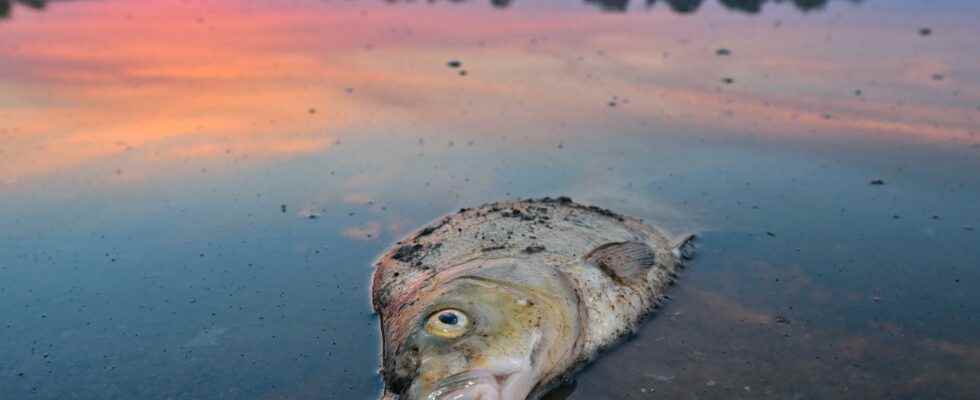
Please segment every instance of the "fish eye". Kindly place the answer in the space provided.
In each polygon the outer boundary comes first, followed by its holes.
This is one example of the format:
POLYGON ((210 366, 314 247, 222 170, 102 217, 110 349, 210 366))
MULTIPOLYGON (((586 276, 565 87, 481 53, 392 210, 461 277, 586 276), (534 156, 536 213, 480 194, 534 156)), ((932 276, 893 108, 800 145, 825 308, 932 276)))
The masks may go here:
POLYGON ((469 319, 465 313, 459 310, 450 308, 438 311, 430 315, 426 324, 425 328, 428 333, 438 337, 451 339, 460 337, 467 332, 470 324, 469 319))

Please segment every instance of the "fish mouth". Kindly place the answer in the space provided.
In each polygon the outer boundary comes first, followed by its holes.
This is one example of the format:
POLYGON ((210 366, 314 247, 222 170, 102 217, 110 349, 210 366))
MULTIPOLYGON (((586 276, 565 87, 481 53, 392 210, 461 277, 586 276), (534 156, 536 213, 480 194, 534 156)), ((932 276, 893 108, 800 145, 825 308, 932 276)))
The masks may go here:
POLYGON ((456 374, 443 379, 436 389, 422 399, 429 400, 523 400, 530 391, 532 384, 530 371, 526 369, 513 369, 503 370, 479 369, 456 374))

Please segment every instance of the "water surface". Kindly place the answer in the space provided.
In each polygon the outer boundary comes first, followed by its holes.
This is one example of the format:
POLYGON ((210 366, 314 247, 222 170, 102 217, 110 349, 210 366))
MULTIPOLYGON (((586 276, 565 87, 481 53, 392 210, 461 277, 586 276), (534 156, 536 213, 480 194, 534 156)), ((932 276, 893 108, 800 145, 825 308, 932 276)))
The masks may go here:
POLYGON ((676 233, 700 232, 699 255, 670 294, 674 299, 630 341, 602 358, 552 399, 980 398, 980 297, 974 289, 980 280, 980 58, 977 2, 961 0, 932 1, 496 1, 442 2, 326 1, 0 1, 0 388, 15 399, 370 399, 378 394, 378 336, 367 287, 373 259, 397 238, 444 213, 493 200, 561 195, 638 216, 676 233))

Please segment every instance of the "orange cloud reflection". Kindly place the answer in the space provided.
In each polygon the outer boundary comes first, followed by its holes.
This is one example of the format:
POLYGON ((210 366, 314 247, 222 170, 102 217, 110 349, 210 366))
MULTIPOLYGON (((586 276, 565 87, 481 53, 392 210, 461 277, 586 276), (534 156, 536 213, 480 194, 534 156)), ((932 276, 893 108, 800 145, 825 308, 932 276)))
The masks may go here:
MULTIPOLYGON (((256 158, 283 157, 326 150, 334 138, 368 125, 447 131, 448 126, 492 126, 499 132, 510 127, 611 119, 661 120, 717 129, 736 127, 766 134, 809 134, 813 131, 911 137, 933 140, 975 141, 975 109, 962 106, 980 96, 976 81, 956 80, 960 104, 945 100, 953 78, 976 72, 938 56, 926 58, 908 49, 881 49, 910 57, 903 63, 853 57, 845 43, 839 53, 811 55, 786 43, 812 43, 822 33, 809 25, 781 32, 777 39, 760 39, 751 21, 724 27, 733 33, 726 43, 736 54, 723 60, 713 55, 715 41, 700 38, 701 28, 689 19, 668 14, 632 14, 586 18, 570 9, 499 13, 477 8, 328 4, 316 2, 291 7, 230 1, 187 5, 153 0, 137 2, 68 2, 41 14, 25 14, 4 24, 5 34, 0 40, 0 138, 4 145, 0 182, 8 183, 122 156, 135 148, 157 163, 234 154, 256 158), (865 102, 850 95, 856 86, 887 83, 880 98, 865 102), (449 59, 464 59, 469 75, 462 78, 444 64, 449 59), (630 99, 612 114, 606 104, 612 96, 630 99), (945 82, 917 78, 932 73, 951 77, 945 82), (737 76, 736 85, 720 85, 721 76, 737 76)), ((864 27, 860 34, 880 40, 888 35, 888 27, 864 27)), ((554 135, 556 130, 547 128, 519 135, 554 135)))

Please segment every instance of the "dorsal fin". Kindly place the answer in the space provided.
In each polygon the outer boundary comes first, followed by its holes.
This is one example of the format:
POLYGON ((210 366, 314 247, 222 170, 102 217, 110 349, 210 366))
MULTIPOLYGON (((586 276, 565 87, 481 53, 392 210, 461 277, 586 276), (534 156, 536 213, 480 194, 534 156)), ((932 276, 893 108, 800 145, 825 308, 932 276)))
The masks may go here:
POLYGON ((604 244, 591 251, 585 258, 587 262, 599 268, 618 283, 624 284, 644 274, 656 264, 656 254, 647 244, 639 242, 617 242, 604 244))

